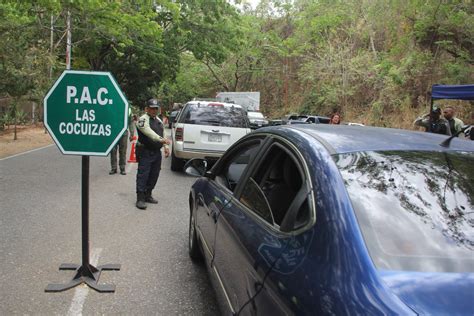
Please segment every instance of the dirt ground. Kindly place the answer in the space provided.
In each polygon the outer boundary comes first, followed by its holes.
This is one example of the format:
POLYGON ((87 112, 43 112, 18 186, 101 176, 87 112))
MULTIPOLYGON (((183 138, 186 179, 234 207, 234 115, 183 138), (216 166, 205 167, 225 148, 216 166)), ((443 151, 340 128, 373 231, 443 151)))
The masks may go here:
POLYGON ((34 149, 43 147, 53 143, 51 136, 47 132, 46 134, 43 125, 39 125, 25 126, 17 126, 17 140, 13 140, 14 136, 14 130, 13 126, 0 132, 0 158, 4 158, 9 156, 28 151, 34 149))

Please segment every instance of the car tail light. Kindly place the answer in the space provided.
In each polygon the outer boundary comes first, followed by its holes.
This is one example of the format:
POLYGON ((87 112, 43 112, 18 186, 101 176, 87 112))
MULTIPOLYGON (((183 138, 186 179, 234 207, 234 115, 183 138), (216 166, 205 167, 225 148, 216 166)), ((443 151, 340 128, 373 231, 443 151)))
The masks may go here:
POLYGON ((183 139, 184 129, 182 128, 176 128, 175 133, 175 141, 183 141, 183 139))

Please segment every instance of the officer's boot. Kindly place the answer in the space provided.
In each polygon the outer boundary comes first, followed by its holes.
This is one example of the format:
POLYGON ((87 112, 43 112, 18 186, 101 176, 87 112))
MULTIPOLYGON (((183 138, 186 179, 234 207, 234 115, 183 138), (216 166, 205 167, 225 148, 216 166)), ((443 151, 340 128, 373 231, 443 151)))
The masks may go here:
POLYGON ((147 202, 153 204, 158 204, 158 201, 153 198, 151 194, 151 189, 150 191, 146 191, 145 200, 147 202))
POLYGON ((147 208, 147 206, 145 202, 145 192, 137 192, 137 198, 136 207, 143 210, 147 208))

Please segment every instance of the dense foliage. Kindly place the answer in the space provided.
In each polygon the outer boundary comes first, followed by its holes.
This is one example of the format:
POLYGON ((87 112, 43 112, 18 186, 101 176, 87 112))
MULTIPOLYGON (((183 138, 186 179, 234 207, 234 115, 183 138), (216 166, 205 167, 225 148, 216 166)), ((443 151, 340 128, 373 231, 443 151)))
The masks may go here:
MULTIPOLYGON (((225 0, 210 0, 103 1, 43 0, 33 2, 7 0, 0 2, 0 72, 0 95, 39 101, 65 66, 65 24, 67 12, 72 16, 72 69, 112 71, 132 104, 141 105, 149 96, 157 96, 169 107, 175 102, 184 102, 194 97, 213 97, 217 91, 261 91, 261 108, 266 114, 278 116, 291 112, 302 112, 326 115, 338 110, 347 119, 377 125, 408 127, 414 116, 426 111, 431 85, 435 83, 452 84, 474 83, 474 7, 471 1, 387 0, 262 0, 255 9, 247 5, 234 6, 225 0), (51 21, 54 29, 51 43, 51 21)), ((465 102, 458 115, 467 117, 473 105, 465 102)))
MULTIPOLYGON (((427 111, 432 84, 461 84, 474 83, 474 7, 471 1, 375 0, 342 1, 338 0, 262 0, 256 10, 245 10, 240 26, 243 34, 241 49, 228 58, 227 62, 221 65, 214 65, 211 72, 220 86, 217 90, 261 91, 264 111, 270 114, 281 115, 291 112, 300 112, 327 115, 336 111, 341 112, 345 118, 369 124, 385 126, 410 127, 416 115, 427 111)), ((474 110, 472 103, 458 103, 458 114, 469 121, 470 112, 474 110)))
POLYGON ((3 39, 0 45, 0 69, 2 73, 0 84, 0 95, 17 96, 24 96, 31 99, 39 99, 37 95, 43 95, 52 82, 65 68, 65 51, 66 43, 65 34, 67 13, 71 15, 72 53, 72 62, 71 69, 105 71, 112 72, 131 102, 136 105, 143 105, 146 99, 155 95, 162 85, 175 82, 179 72, 182 54, 193 54, 198 59, 205 58, 219 64, 224 61, 229 51, 235 48, 233 41, 237 34, 233 23, 227 23, 238 19, 236 9, 224 0, 201 0, 113 1, 91 0, 84 1, 58 0, 27 2, 10 0, 0 3, 0 31, 3 39), (33 96, 34 89, 42 92, 33 96), (51 28, 53 28, 53 36, 51 40, 51 28))

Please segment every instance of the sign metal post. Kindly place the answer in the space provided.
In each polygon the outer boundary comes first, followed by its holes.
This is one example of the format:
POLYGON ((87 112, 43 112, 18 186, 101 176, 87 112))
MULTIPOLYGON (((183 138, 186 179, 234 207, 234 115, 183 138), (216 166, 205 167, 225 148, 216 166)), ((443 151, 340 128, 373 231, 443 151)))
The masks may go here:
POLYGON ((82 265, 66 263, 60 265, 59 270, 76 270, 75 275, 69 283, 63 284, 50 284, 46 287, 45 292, 58 292, 67 290, 83 283, 99 292, 115 292, 115 285, 109 284, 98 284, 101 272, 105 270, 120 270, 120 264, 108 264, 95 267, 89 263, 89 179, 90 155, 101 156, 106 156, 126 130, 128 121, 128 102, 110 73, 77 71, 66 70, 55 83, 44 99, 44 111, 45 125, 56 144, 64 155, 82 155, 82 178, 81 184, 82 198, 81 202, 82 214, 82 265))

